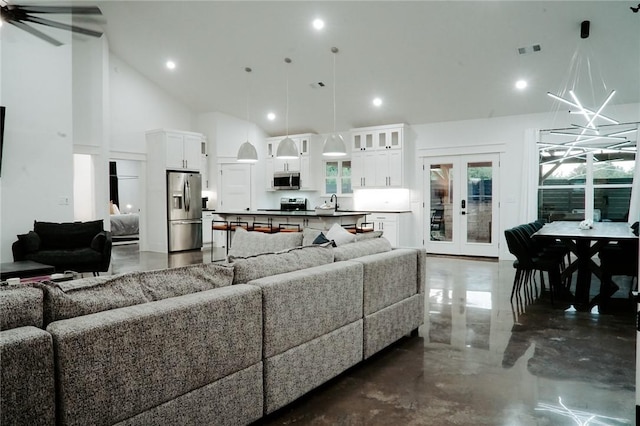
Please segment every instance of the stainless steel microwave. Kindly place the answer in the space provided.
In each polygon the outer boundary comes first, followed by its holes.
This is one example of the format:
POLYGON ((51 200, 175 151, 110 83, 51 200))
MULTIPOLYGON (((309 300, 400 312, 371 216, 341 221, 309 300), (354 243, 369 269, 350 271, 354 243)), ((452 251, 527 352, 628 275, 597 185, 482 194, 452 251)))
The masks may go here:
POLYGON ((290 189, 288 190, 296 189, 300 188, 300 172, 275 172, 273 179, 273 188, 277 190, 283 190, 290 189))

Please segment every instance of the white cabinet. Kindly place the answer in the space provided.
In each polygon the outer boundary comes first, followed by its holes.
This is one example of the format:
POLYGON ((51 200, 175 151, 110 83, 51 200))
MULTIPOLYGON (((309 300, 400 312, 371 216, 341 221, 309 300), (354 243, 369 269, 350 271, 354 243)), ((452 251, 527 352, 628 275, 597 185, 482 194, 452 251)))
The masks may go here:
POLYGON ((377 151, 364 150, 362 151, 352 152, 352 187, 357 188, 376 187, 377 185, 376 167, 375 167, 377 159, 377 151))
POLYGON ((166 163, 168 169, 181 170, 199 170, 202 166, 202 135, 196 133, 176 132, 164 132, 164 137, 166 145, 167 160, 166 163))
POLYGON ((279 143, 286 136, 267 138, 266 181, 266 190, 273 190, 273 176, 274 172, 300 172, 300 190, 316 190, 316 173, 314 169, 315 148, 318 144, 317 135, 311 134, 289 135, 289 137, 295 142, 300 156, 296 159, 280 159, 276 158, 277 147, 279 143))
POLYGON ((392 247, 398 247, 407 244, 407 238, 410 225, 410 213, 374 213, 367 216, 366 221, 373 224, 374 230, 383 232, 382 236, 383 236, 390 241, 392 247))
POLYGON ((203 240, 203 244, 208 244, 212 243, 212 222, 214 219, 215 212, 211 211, 203 211, 202 216, 202 220, 203 224, 202 226, 203 240))
POLYGON ((352 129, 352 176, 352 187, 361 188, 367 187, 374 188, 403 187, 405 183, 405 157, 408 151, 404 149, 404 125, 379 126, 366 128, 352 129))

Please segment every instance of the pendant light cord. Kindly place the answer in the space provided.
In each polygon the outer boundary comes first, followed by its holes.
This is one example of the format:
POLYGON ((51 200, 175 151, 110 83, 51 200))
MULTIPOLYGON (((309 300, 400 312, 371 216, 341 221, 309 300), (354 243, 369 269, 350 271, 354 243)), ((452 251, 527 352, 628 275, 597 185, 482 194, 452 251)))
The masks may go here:
POLYGON ((249 106, 250 100, 250 93, 251 91, 250 80, 249 76, 252 71, 251 67, 246 67, 245 70, 247 72, 246 83, 247 87, 246 104, 247 127, 247 141, 249 141, 250 127, 250 110, 249 106))
MULTIPOLYGON (((286 136, 288 139, 289 135, 288 118, 289 110, 289 68, 287 65, 286 80, 286 107, 285 112, 286 118, 285 116, 286 136)), ((285 63, 289 64, 291 63, 291 59, 289 58, 285 58, 285 63)))
POLYGON ((335 48, 332 48, 333 56, 333 129, 334 135, 336 132, 336 60, 337 48, 333 47, 335 48))

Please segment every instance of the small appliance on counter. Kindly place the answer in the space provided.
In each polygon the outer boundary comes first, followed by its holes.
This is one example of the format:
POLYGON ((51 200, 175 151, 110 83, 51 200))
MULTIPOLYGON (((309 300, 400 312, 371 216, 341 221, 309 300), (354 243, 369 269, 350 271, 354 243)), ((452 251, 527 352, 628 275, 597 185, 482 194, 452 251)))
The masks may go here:
POLYGON ((209 198, 207 197, 202 197, 202 210, 207 209, 207 205, 209 198))
POLYGON ((303 211, 307 210, 307 199, 303 197, 290 198, 286 197, 281 197, 280 202, 280 211, 303 211))

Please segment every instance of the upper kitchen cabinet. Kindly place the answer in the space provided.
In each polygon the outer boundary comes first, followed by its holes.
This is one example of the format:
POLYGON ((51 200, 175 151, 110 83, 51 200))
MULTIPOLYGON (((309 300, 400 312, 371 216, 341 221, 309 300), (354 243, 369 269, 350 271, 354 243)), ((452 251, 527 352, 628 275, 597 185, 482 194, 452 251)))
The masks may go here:
POLYGON ((191 132, 159 129, 147 132, 146 134, 148 150, 151 150, 164 152, 164 160, 166 169, 200 171, 202 166, 202 157, 203 143, 206 139, 202 134, 191 132))
POLYGON ((298 159, 280 159, 276 158, 277 149, 279 142, 285 138, 285 136, 274 137, 266 139, 267 147, 266 174, 267 190, 273 190, 273 176, 274 172, 300 172, 300 190, 316 190, 316 173, 313 161, 318 158, 315 147, 320 145, 319 135, 311 134, 288 135, 296 144, 299 154, 298 159))
POLYGON ((405 186, 405 175, 407 150, 404 145, 404 138, 405 124, 400 124, 352 129, 352 157, 353 161, 352 168, 352 186, 356 188, 398 188, 405 186))

